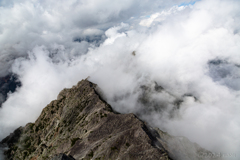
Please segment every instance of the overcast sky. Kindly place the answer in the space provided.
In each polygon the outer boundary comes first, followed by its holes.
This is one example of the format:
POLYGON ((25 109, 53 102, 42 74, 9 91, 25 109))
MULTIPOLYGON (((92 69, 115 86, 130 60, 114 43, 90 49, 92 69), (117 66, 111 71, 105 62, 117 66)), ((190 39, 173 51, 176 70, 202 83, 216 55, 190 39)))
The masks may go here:
POLYGON ((73 86, 79 81, 90 76, 89 80, 99 85, 107 101, 116 110, 122 113, 135 113, 150 124, 176 136, 184 136, 206 148, 214 152, 233 153, 240 153, 240 117, 240 32, 240 0, 204 0, 196 1, 172 0, 168 1, 158 0, 87 0, 70 0, 66 1, 60 0, 0 0, 0 77, 12 73, 16 73, 23 85, 14 93, 10 93, 9 97, 0 110, 0 140, 6 136, 16 128, 29 122, 34 122, 44 108, 51 100, 56 99, 58 93, 64 88, 73 86), (147 96, 149 103, 143 105, 139 100, 143 95, 147 96), (161 93, 154 90, 156 83, 165 89, 161 93), (183 101, 177 111, 174 104, 177 100, 183 101), (144 91, 142 86, 147 86, 148 89, 144 91))

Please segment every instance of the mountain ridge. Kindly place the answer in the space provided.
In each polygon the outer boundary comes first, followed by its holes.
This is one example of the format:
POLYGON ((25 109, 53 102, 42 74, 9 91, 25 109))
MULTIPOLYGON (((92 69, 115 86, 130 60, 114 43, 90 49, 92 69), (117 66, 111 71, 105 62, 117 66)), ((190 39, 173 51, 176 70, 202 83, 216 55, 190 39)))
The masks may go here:
POLYGON ((59 94, 56 101, 55 99, 45 107, 35 123, 29 123, 24 127, 20 127, 7 137, 2 140, 1 144, 6 144, 10 148, 4 152, 8 159, 18 160, 22 159, 31 160, 54 160, 67 159, 71 160, 90 159, 155 159, 169 160, 176 159, 195 160, 202 159, 205 157, 197 156, 197 153, 212 153, 185 139, 181 140, 166 133, 158 129, 153 129, 133 114, 120 114, 114 111, 109 104, 105 101, 99 93, 99 87, 86 79, 81 81, 70 89, 63 89, 59 94))

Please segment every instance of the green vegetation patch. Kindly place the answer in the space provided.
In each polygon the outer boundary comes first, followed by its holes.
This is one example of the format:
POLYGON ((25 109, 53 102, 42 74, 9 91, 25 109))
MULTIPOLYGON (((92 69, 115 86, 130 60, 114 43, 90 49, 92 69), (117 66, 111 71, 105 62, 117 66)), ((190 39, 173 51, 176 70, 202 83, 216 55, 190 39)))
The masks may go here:
POLYGON ((80 139, 81 138, 75 138, 71 139, 71 148, 74 144, 75 146, 76 141, 80 139))

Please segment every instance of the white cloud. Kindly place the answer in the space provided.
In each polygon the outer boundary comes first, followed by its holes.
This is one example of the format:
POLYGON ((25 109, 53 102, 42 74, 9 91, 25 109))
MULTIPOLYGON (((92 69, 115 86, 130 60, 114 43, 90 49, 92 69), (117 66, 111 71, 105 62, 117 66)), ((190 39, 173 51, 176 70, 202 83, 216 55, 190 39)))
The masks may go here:
POLYGON ((152 23, 155 22, 159 23, 160 22, 164 21, 168 15, 170 15, 178 13, 178 12, 183 10, 187 7, 181 6, 174 6, 169 9, 170 10, 165 11, 165 10, 160 13, 157 13, 159 12, 153 14, 150 16, 149 17, 149 18, 141 20, 139 24, 139 25, 149 27, 153 25, 152 23))
MULTIPOLYGON (((93 30, 104 31, 108 29, 112 26, 127 20, 132 16, 137 16, 141 15, 145 12, 152 12, 159 8, 162 3, 161 1, 154 0, 150 1, 146 0, 142 1, 132 0, 125 1, 119 0, 115 1, 105 0, 91 0, 85 1, 81 0, 57 1, 58 0, 38 1, 34 0, 26 1, 13 0, 9 1, 2 0, 0 3, 2 6, 0 9, 0 48, 1 52, 0 55, 1 59, 0 66, 2 66, 0 70, 1 75, 6 74, 9 67, 5 67, 7 63, 11 64, 8 59, 14 59, 11 57, 19 57, 27 55, 27 52, 33 49, 37 45, 44 45, 47 47, 53 43, 64 44, 69 51, 70 52, 74 52, 74 55, 80 55, 86 52, 88 45, 81 45, 77 44, 72 40, 76 37, 82 36, 82 34, 86 34, 87 30, 91 29, 93 30), (84 50, 81 46, 87 47, 84 50)), ((175 3, 175 0, 164 4, 166 6, 175 3)))
POLYGON ((214 0, 210 2, 206 0, 198 1, 191 7, 175 7, 183 1, 174 1, 168 4, 165 10, 155 10, 155 6, 158 1, 127 1, 123 3, 119 1, 111 2, 107 0, 97 1, 69 1, 61 3, 54 1, 44 1, 40 4, 34 1, 17 4, 11 8, 1 8, 0 18, 4 25, 1 29, 0 46, 2 61, 0 65, 8 69, 12 62, 6 62, 7 56, 11 60, 13 55, 15 60, 11 68, 14 73, 18 74, 23 85, 18 91, 10 95, 0 111, 0 138, 4 137, 13 129, 37 118, 41 110, 51 100, 56 98, 58 92, 65 87, 70 87, 90 75, 90 80, 98 84, 102 89, 108 102, 112 105, 114 109, 123 113, 134 112, 149 123, 172 134, 184 136, 210 150, 215 151, 239 153, 240 140, 238 134, 240 130, 239 107, 239 71, 240 57, 239 53, 240 47, 239 22, 239 1, 214 0), (139 97, 143 94, 142 85, 150 86, 147 94, 151 103, 144 107, 139 101, 139 97), (92 37, 88 40, 94 41, 94 36, 101 36, 101 44, 95 45, 90 42, 86 42, 88 36, 92 37), (178 98, 183 100, 179 110, 173 111, 174 103, 178 98), (164 88, 164 92, 154 92, 154 81, 164 88), (219 59, 227 63, 214 64, 210 62, 219 59), (79 42, 73 42, 73 38, 80 38, 79 42), (157 106, 160 111, 151 111, 157 106), (227 73, 227 78, 221 75, 227 73), (144 19, 147 15, 152 15, 148 18, 144 19), (23 55, 27 57, 15 58, 23 55), (3 17, 8 14, 10 18, 3 17), (20 30, 15 30, 17 25, 20 30))

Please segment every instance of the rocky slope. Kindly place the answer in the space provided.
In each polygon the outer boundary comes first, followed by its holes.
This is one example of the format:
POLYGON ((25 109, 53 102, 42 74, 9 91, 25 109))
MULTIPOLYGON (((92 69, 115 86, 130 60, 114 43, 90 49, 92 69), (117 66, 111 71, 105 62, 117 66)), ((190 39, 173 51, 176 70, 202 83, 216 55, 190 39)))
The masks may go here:
POLYGON ((125 160, 130 159, 142 160, 153 159, 160 159, 164 160, 173 159, 183 159, 187 160, 202 159, 205 157, 197 156, 201 153, 210 153, 199 146, 182 137, 173 137, 158 129, 154 130, 148 126, 133 114, 120 114, 113 111, 110 105, 105 102, 98 93, 98 86, 86 80, 82 80, 75 86, 70 89, 64 89, 59 93, 58 98, 45 107, 37 120, 33 123, 29 123, 24 127, 20 127, 2 141, 1 144, 6 144, 10 148, 5 152, 7 159, 20 160, 46 160, 50 159, 55 160, 105 159, 121 159, 125 160))

